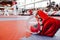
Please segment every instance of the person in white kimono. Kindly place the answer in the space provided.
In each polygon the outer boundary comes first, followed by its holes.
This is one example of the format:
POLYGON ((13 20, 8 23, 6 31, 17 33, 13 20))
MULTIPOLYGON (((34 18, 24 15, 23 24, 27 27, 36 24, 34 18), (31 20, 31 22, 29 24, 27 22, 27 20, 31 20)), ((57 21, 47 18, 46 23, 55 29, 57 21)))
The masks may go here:
POLYGON ((52 7, 48 13, 48 15, 52 15, 53 11, 52 7))
POLYGON ((13 10, 13 14, 16 15, 17 15, 16 10, 16 4, 12 6, 13 10))
POLYGON ((31 15, 27 21, 27 28, 28 30, 26 31, 30 32, 29 29, 31 25, 36 25, 38 23, 36 19, 37 10, 33 10, 33 15, 31 15))
POLYGON ((4 16, 9 16, 8 11, 8 6, 6 5, 4 5, 4 16))

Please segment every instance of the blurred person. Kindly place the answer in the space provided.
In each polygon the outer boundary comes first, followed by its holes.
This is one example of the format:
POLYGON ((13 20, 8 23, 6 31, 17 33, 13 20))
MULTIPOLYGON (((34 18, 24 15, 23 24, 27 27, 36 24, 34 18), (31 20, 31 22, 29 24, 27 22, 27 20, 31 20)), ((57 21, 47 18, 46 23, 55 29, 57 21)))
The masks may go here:
POLYGON ((60 7, 59 10, 53 15, 60 15, 60 7))
MULTIPOLYGON (((31 13, 34 15, 31 15, 31 18, 30 16, 29 20, 33 18, 35 19, 35 17, 37 12, 38 11, 34 9, 31 13)), ((29 13, 30 13, 30 12, 29 11, 29 13)))
POLYGON ((57 3, 55 7, 53 7, 54 12, 53 10, 53 13, 50 15, 59 15, 60 11, 59 10, 59 5, 57 3))
POLYGON ((6 5, 4 5, 4 16, 9 16, 8 10, 8 6, 6 5))
POLYGON ((31 15, 30 14, 29 9, 28 11, 27 9, 27 14, 31 15))
MULTIPOLYGON (((42 30, 38 34, 43 36, 49 36, 49 37, 53 37, 56 33, 60 27, 60 20, 59 19, 52 18, 51 16, 46 15, 42 10, 38 10, 37 13, 40 16, 40 18, 42 18, 42 25, 43 25, 42 30)), ((40 28, 38 24, 37 28, 33 27, 30 28, 31 32, 38 32, 40 29, 39 29, 40 28), (38 27, 39 27, 39 28, 38 27)))
POLYGON ((12 14, 13 16, 13 12, 10 4, 7 4, 8 8, 8 14, 11 15, 12 14))
POLYGON ((30 15, 34 15, 31 13, 33 13, 32 9, 29 9, 29 10, 30 15))
POLYGON ((17 2, 13 1, 12 2, 13 14, 16 15, 17 15, 16 10, 16 3, 17 2))
MULTIPOLYGON (((30 18, 27 20, 27 26, 29 26, 30 25, 33 30, 33 27, 31 25, 35 26, 37 28, 36 26, 41 24, 39 23, 39 19, 37 18, 37 9, 33 9, 33 15, 30 16, 30 18)), ((37 34, 37 32, 34 32, 33 34, 37 34)), ((38 26, 39 29, 41 28, 38 26)), ((38 34, 40 31, 38 31, 38 34)), ((28 30, 29 33, 30 31, 28 30)), ((31 32, 31 33, 33 33, 31 32)), ((30 27, 29 27, 30 28, 30 27)), ((37 30, 36 31, 37 31, 37 30)))
POLYGON ((24 15, 25 11, 25 9, 22 9, 22 15, 24 15))
POLYGON ((24 14, 27 14, 27 11, 25 10, 24 14))

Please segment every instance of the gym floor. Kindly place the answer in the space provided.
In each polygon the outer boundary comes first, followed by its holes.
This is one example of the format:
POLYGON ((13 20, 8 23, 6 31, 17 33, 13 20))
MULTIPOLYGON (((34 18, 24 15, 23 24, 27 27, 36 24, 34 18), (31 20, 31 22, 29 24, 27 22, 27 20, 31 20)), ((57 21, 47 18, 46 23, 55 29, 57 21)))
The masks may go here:
POLYGON ((60 29, 55 35, 54 37, 50 37, 37 35, 31 35, 31 36, 27 38, 25 37, 21 38, 21 40, 60 40, 60 29))
POLYGON ((29 17, 24 19, 20 19, 24 17, 0 17, 0 40, 60 40, 60 30, 58 31, 54 37, 49 37, 36 35, 31 34, 28 32, 26 32, 27 26, 27 20, 29 17))

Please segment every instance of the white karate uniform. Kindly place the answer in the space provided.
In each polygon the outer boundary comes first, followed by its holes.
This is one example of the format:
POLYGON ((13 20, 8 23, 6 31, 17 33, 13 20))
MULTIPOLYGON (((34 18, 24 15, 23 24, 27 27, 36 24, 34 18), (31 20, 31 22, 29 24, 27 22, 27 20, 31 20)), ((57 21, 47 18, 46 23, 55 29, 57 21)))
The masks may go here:
POLYGON ((37 12, 37 10, 34 10, 33 12, 33 16, 36 16, 37 12))
POLYGON ((16 11, 16 5, 14 5, 11 7, 15 10, 13 10, 13 14, 16 15, 17 14, 16 11))
POLYGON ((53 11, 52 7, 48 13, 48 15, 52 15, 53 11))
POLYGON ((33 16, 32 14, 31 17, 27 20, 29 25, 36 25, 37 23, 37 21, 35 17, 37 12, 35 9, 33 12, 33 16))
POLYGON ((8 9, 8 7, 6 5, 4 8, 4 16, 9 16, 8 9))
POLYGON ((27 10, 27 14, 30 14, 29 10, 28 12, 27 10))
POLYGON ((53 15, 60 15, 60 10, 58 11, 53 15))

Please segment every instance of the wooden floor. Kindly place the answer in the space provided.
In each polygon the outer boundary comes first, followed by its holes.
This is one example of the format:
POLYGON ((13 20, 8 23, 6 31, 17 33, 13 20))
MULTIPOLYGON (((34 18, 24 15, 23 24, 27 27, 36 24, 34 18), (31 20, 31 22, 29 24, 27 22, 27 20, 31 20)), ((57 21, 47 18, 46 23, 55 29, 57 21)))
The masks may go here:
POLYGON ((8 21, 0 21, 0 40, 19 40, 24 37, 29 37, 31 34, 28 32, 26 32, 27 23, 26 25, 27 22, 26 21, 18 20, 10 20, 8 21))

